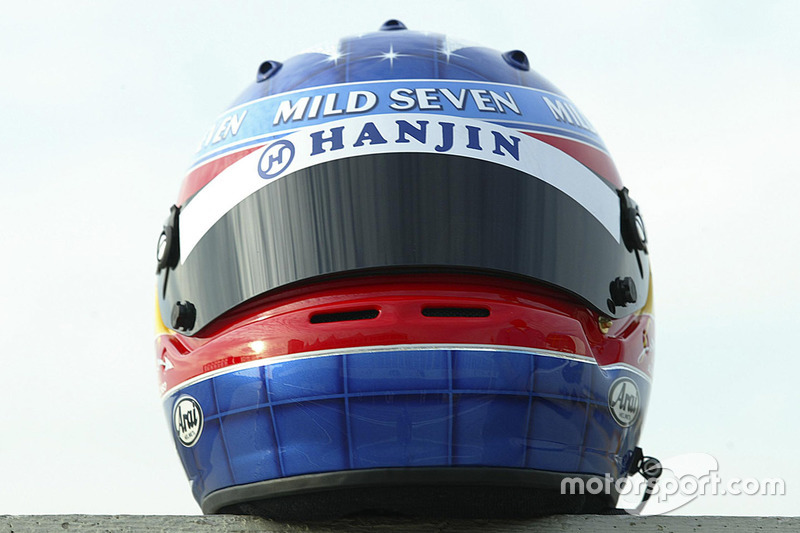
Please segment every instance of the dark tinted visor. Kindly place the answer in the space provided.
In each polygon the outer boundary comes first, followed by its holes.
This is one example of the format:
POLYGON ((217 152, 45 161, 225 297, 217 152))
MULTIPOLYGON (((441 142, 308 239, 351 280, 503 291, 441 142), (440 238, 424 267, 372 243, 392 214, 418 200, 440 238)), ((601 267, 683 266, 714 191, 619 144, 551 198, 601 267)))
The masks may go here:
POLYGON ((585 301, 589 307, 612 317, 627 315, 645 305, 649 281, 648 257, 644 247, 632 247, 623 223, 627 194, 622 199, 610 185, 610 197, 621 226, 610 229, 580 203, 554 186, 518 170, 490 162, 457 156, 416 153, 362 155, 311 166, 269 183, 234 206, 211 226, 176 266, 159 269, 159 299, 163 322, 177 329, 175 304, 189 302, 194 309, 191 321, 178 328, 192 335, 226 312, 250 299, 291 284, 337 274, 396 272, 405 270, 464 271, 521 277, 567 291, 585 301))

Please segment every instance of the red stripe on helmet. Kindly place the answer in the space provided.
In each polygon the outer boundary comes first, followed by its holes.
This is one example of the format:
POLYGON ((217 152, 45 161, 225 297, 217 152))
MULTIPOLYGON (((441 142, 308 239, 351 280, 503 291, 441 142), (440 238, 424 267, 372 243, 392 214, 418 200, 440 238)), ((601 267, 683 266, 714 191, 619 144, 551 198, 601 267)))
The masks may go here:
POLYGON ((189 172, 184 179, 180 190, 177 205, 181 206, 189 199, 210 182, 227 167, 258 149, 263 145, 248 148, 211 161, 189 172))
POLYGON ((652 349, 643 353, 643 337, 652 333, 650 316, 635 314, 615 321, 606 335, 599 330, 597 314, 564 293, 531 284, 500 278, 465 275, 419 274, 346 279, 313 284, 255 300, 230 313, 196 336, 188 337, 176 333, 159 335, 156 342, 161 366, 162 392, 200 376, 251 361, 310 352, 414 344, 466 344, 539 349, 592 358, 600 365, 627 364, 649 374, 652 363, 652 349), (426 316, 425 309, 443 309, 486 310, 485 316, 426 316), (327 320, 324 315, 355 314, 373 310, 372 315, 357 319, 327 320))
POLYGON ((615 165, 610 157, 602 151, 583 143, 565 138, 540 133, 524 132, 527 135, 546 143, 566 153, 596 173, 612 185, 618 190, 622 188, 622 182, 615 165))

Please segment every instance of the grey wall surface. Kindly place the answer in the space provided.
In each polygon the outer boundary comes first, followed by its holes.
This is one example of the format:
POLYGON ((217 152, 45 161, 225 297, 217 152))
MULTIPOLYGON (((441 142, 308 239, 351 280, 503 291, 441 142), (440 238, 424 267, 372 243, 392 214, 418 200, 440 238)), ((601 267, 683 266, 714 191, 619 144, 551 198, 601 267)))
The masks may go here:
POLYGON ((476 520, 420 521, 367 518, 322 523, 284 524, 259 518, 227 515, 203 516, 66 515, 38 515, 16 516, 0 516, 0 533, 71 531, 88 532, 205 532, 233 533, 256 532, 283 533, 357 533, 361 532, 398 533, 422 531, 478 533, 517 533, 586 532, 599 533, 628 531, 669 533, 695 532, 712 533, 723 532, 727 533, 773 531, 800 531, 800 517, 769 517, 699 516, 694 517, 672 516, 637 517, 624 515, 616 516, 558 516, 522 521, 496 521, 476 520))

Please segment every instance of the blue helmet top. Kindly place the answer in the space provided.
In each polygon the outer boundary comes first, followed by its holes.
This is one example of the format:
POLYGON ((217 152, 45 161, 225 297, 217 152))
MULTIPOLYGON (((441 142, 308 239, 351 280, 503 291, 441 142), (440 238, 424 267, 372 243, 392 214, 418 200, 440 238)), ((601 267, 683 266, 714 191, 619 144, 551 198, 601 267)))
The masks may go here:
POLYGON ((247 89, 233 105, 238 105, 257 99, 300 89, 355 82, 397 79, 446 79, 491 82, 529 87, 562 95, 554 85, 530 68, 525 54, 517 50, 502 53, 492 49, 458 41, 441 34, 406 30, 402 23, 389 20, 379 31, 344 38, 335 43, 306 51, 283 62, 267 61, 260 67, 256 82, 247 89))

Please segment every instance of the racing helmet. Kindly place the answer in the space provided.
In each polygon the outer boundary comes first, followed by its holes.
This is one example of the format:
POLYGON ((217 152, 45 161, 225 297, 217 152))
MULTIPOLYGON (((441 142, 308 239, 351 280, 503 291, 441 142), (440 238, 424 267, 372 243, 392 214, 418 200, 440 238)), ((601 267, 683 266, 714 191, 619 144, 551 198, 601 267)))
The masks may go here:
POLYGON ((562 92, 533 70, 523 51, 500 52, 435 34, 411 31, 393 19, 374 31, 258 67, 253 83, 206 132, 157 242, 157 355, 164 410, 194 496, 205 513, 253 513, 283 519, 317 519, 363 512, 486 517, 598 512, 616 506, 615 484, 608 490, 565 491, 564 487, 608 485, 635 472, 642 455, 637 447, 651 384, 654 336, 648 242, 641 217, 594 126, 562 92))

